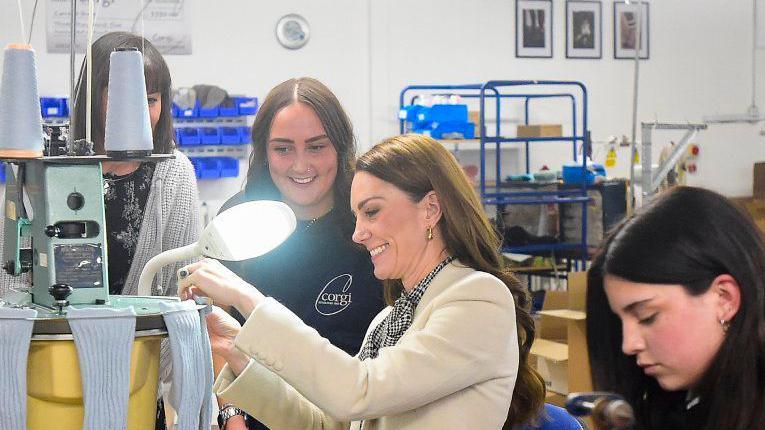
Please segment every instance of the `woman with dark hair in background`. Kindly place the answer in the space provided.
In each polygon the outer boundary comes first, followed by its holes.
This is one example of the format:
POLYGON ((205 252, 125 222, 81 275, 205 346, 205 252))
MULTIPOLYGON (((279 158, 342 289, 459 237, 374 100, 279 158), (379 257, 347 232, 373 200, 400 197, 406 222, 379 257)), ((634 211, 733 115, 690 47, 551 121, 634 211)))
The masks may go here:
MULTIPOLYGON (((143 53, 148 105, 154 143, 154 153, 173 154, 174 158, 158 162, 122 161, 103 161, 105 197, 105 212, 107 226, 110 294, 138 294, 137 287, 141 271, 148 260, 163 251, 180 247, 196 242, 200 231, 197 188, 193 167, 187 158, 175 149, 171 109, 171 80, 168 68, 162 56, 152 43, 137 35, 124 32, 112 32, 104 35, 93 43, 91 134, 96 154, 104 154, 105 125, 110 63, 110 55, 118 48, 134 48, 143 53)), ((86 138, 87 69, 85 60, 82 65, 74 107, 72 134, 76 140, 86 138)), ((183 263, 163 267, 151 295, 176 295, 176 271, 183 263)))
MULTIPOLYGON (((200 222, 196 178, 190 161, 175 148, 171 108, 171 79, 166 62, 153 44, 140 36, 124 32, 112 32, 102 36, 92 45, 92 107, 91 134, 96 154, 104 154, 105 126, 111 53, 120 48, 132 48, 142 52, 148 105, 154 144, 153 153, 173 154, 174 158, 157 162, 123 161, 102 162, 103 173, 110 294, 136 295, 141 271, 149 259, 164 251, 185 246, 197 241, 200 233, 200 222)), ((74 106, 72 133, 75 139, 84 139, 86 135, 87 68, 85 59, 81 69, 74 106)), ((177 288, 177 269, 189 262, 179 262, 162 268, 152 286, 151 295, 174 296, 177 288)), ((162 342, 160 376, 163 381, 169 381, 170 359, 168 342, 162 342)), ((157 428, 164 428, 164 410, 159 402, 157 428)))
POLYGON ((180 281, 181 297, 190 297, 193 291, 212 298, 217 303, 234 305, 248 319, 243 327, 218 308, 207 318, 214 350, 228 361, 216 383, 216 391, 274 429, 485 429, 512 428, 535 418, 544 400, 544 383, 526 361, 535 335, 527 290, 502 266, 499 237, 486 217, 478 197, 454 157, 435 140, 421 135, 406 135, 387 139, 359 158, 349 198, 357 220, 353 240, 368 249, 376 278, 384 280, 388 305, 369 325, 363 346, 356 357, 333 346, 280 303, 270 298, 210 258, 183 268, 189 275, 180 281))
MULTIPOLYGON (((240 263, 225 263, 236 273, 264 293, 278 300, 337 347, 352 355, 358 352, 367 326, 384 305, 380 288, 367 253, 351 241, 353 218, 349 204, 350 186, 356 154, 352 125, 340 103, 330 89, 315 79, 305 77, 284 81, 269 92, 258 112, 252 130, 253 146, 245 189, 225 203, 223 210, 245 201, 269 199, 283 201, 295 212, 298 222, 295 232, 281 245, 266 255, 240 263)), ((241 429, 242 412, 220 400, 221 405, 220 424, 231 430, 241 429)), ((247 429, 263 429, 262 425, 247 417, 247 429)), ((242 324, 245 319, 234 312, 242 324)))
POLYGON ((623 222, 612 232, 594 261, 589 273, 587 308, 588 341, 595 388, 619 393, 634 407, 639 429, 715 429, 737 430, 765 428, 765 251, 761 235, 751 220, 722 196, 700 188, 678 187, 665 193, 623 222))

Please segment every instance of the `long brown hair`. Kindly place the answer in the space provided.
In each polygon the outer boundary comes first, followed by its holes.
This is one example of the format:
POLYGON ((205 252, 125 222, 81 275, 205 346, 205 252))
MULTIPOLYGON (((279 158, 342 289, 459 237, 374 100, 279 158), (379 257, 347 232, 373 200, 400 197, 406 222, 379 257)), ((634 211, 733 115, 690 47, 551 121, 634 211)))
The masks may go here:
MULTIPOLYGON (((126 32, 111 32, 103 35, 93 43, 92 50, 93 61, 92 66, 92 89, 94 93, 92 100, 92 114, 91 133, 96 154, 104 154, 105 122, 103 100, 102 96, 108 85, 111 53, 118 48, 134 48, 143 54, 145 80, 147 93, 159 92, 161 96, 161 113, 153 133, 154 153, 171 153, 174 147, 174 134, 171 111, 172 106, 171 79, 168 67, 161 54, 152 43, 138 35, 126 32)), ((87 57, 82 64, 77 86, 74 107, 72 132, 75 139, 84 139, 86 135, 87 77, 87 57)))
POLYGON ((315 79, 307 77, 289 79, 274 87, 268 94, 257 114, 252 129, 252 140, 253 150, 251 154, 245 192, 250 199, 270 199, 281 200, 281 195, 270 175, 267 158, 267 145, 274 117, 284 108, 295 103, 302 103, 311 108, 316 113, 337 153, 337 173, 333 186, 335 211, 343 221, 342 225, 349 238, 353 228, 352 215, 350 208, 350 189, 356 152, 356 146, 351 122, 339 101, 327 86, 315 79))
MULTIPOLYGON (((378 144, 358 159, 356 169, 370 174, 395 186, 408 194, 414 202, 420 201, 429 191, 434 191, 440 200, 443 215, 438 224, 448 253, 469 267, 494 275, 506 285, 514 297, 520 354, 519 371, 508 416, 508 421, 503 428, 509 429, 535 418, 544 402, 545 390, 544 382, 537 372, 528 365, 528 355, 535 336, 535 327, 529 312, 530 306, 529 293, 520 281, 505 268, 500 251, 501 239, 485 214, 479 199, 457 161, 441 144, 426 136, 417 134, 408 134, 387 139, 378 144)), ((391 304, 400 296, 403 289, 401 281, 384 281, 386 303, 391 304)))
POLYGON ((638 283, 682 285, 688 294, 695 296, 702 294, 710 288, 712 280, 722 274, 729 274, 737 281, 741 293, 740 307, 725 333, 725 338, 709 368, 693 391, 702 400, 698 407, 703 414, 704 429, 765 429, 765 302, 765 244, 759 231, 751 219, 726 198, 711 191, 692 187, 677 187, 665 193, 617 226, 609 235, 592 264, 588 276, 587 311, 588 345, 595 389, 619 392, 635 408, 640 429, 666 428, 667 410, 684 409, 685 393, 664 391, 653 378, 644 374, 634 358, 622 354, 622 325, 620 319, 611 311, 602 280, 607 274, 638 283))

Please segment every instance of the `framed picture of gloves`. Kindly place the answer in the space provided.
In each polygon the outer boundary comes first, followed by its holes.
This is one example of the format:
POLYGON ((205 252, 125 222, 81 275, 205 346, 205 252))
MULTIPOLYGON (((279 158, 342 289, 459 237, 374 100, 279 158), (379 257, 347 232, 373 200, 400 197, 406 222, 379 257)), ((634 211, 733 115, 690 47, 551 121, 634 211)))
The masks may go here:
POLYGON ((552 58, 552 4, 551 0, 516 0, 516 57, 535 58, 552 58))
POLYGON ((602 58, 602 6, 600 1, 584 0, 571 0, 566 2, 566 58, 597 59, 602 58))
POLYGON ((635 56, 635 50, 638 43, 638 34, 639 32, 639 57, 642 59, 649 59, 649 3, 640 2, 640 7, 634 2, 628 4, 622 1, 618 1, 614 3, 614 58, 619 59, 633 59, 635 56), (638 24, 641 31, 638 32, 638 24))

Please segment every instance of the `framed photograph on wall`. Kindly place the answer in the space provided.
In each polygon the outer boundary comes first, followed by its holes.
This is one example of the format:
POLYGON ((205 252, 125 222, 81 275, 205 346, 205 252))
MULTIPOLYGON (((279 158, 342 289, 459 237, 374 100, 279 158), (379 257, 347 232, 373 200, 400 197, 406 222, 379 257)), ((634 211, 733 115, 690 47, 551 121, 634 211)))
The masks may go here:
POLYGON ((622 1, 616 1, 614 4, 614 58, 619 59, 634 59, 637 42, 637 32, 638 21, 640 21, 640 32, 639 55, 641 59, 649 59, 649 4, 640 2, 640 10, 635 3, 627 4, 622 1))
POLYGON ((552 0, 516 0, 516 57, 529 58, 552 58, 552 0))
POLYGON ((598 59, 602 58, 602 6, 600 1, 586 0, 570 0, 566 2, 566 58, 598 59))

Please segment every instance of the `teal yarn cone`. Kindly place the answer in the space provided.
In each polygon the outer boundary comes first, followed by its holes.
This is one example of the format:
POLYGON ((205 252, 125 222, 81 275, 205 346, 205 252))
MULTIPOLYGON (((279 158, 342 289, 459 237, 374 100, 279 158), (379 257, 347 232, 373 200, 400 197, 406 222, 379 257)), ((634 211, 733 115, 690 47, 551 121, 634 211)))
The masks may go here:
POLYGON ((2 79, 0 83, 0 157, 15 158, 37 158, 42 156, 44 147, 41 111, 37 83, 37 72, 34 51, 29 45, 9 45, 4 52, 2 79))
POLYGON ((144 73, 143 56, 139 51, 132 49, 118 50, 110 54, 110 61, 107 108, 105 127, 105 149, 108 156, 118 158, 126 158, 146 156, 151 155, 153 148, 153 140, 147 101, 147 97, 144 73))

